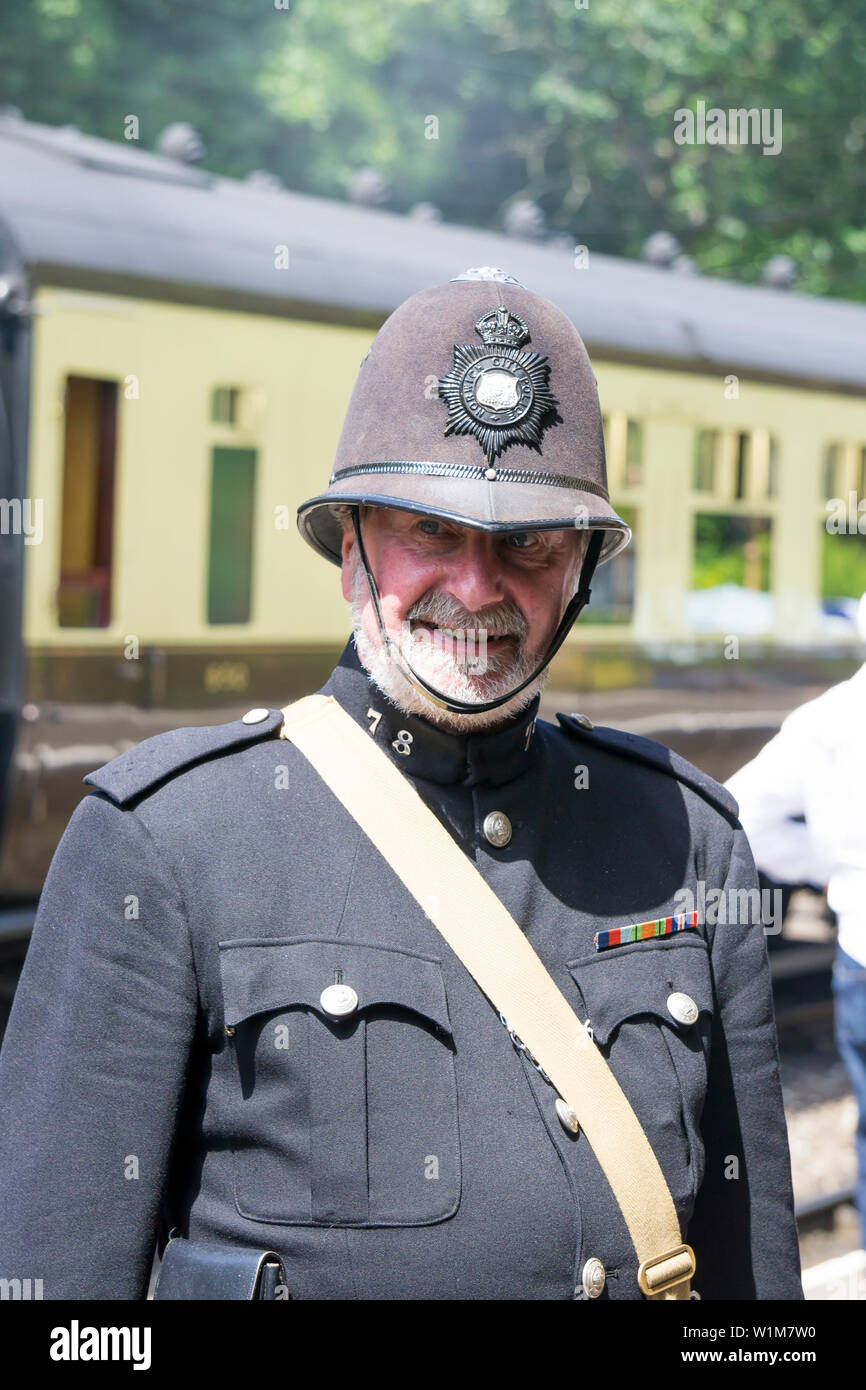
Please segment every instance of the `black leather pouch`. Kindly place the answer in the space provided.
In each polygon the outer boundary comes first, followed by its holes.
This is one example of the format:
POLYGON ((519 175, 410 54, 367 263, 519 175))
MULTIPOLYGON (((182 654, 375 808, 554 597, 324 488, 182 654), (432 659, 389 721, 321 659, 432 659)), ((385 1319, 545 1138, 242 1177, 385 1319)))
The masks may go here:
POLYGON ((286 1297, 286 1273, 280 1257, 274 1252, 208 1244, 172 1235, 163 1253, 154 1292, 154 1300, 273 1300, 286 1297))

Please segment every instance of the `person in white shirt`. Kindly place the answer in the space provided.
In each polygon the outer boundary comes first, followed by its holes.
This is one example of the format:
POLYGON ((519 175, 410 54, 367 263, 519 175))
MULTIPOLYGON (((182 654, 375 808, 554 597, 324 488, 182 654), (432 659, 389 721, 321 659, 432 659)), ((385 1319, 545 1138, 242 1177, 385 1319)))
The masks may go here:
MULTIPOLYGON (((857 1152, 859 1173, 857 1191, 862 1246, 866 1249, 866 662, 854 676, 794 710, 759 754, 725 783, 738 802, 740 816, 758 868, 779 883, 813 883, 825 887, 829 906, 838 917, 838 946, 833 971, 836 1040, 858 1103, 857 1152)), ((866 641, 866 593, 857 611, 860 635, 866 641)))

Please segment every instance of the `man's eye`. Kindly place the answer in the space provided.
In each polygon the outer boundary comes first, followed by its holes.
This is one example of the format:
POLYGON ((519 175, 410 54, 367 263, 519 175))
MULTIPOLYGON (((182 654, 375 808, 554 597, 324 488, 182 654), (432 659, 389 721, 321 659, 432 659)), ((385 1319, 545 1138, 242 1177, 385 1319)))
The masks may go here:
POLYGON ((513 548, 524 550, 531 549, 538 544, 538 537, 532 533, 511 533, 508 538, 509 545, 513 548))
POLYGON ((441 530, 441 523, 432 519, 423 519, 418 524, 418 529, 423 533, 427 535, 438 535, 441 530))

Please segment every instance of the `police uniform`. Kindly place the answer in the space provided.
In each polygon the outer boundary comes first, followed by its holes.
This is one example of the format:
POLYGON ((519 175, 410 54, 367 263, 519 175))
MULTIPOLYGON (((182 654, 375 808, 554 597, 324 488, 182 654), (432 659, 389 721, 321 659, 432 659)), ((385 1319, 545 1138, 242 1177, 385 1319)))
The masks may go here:
MULTIPOLYGON (((0 1276, 43 1278, 45 1298, 143 1298, 157 1235, 175 1225, 192 1240, 279 1253, 293 1299, 640 1299, 635 1250, 609 1184, 584 1134, 557 1105, 557 1095, 399 878, 296 747, 279 737, 282 712, 263 708, 219 727, 180 729, 148 739, 85 778, 92 790, 75 811, 51 865, 0 1058, 0 1276)), ((720 785, 659 744, 563 714, 556 726, 538 719, 538 699, 491 731, 456 735, 395 707, 370 680, 350 641, 325 688, 414 787, 511 914, 605 1057, 651 1142, 698 1265, 693 1286, 705 1300, 802 1297, 766 947, 761 925, 710 923, 599 949, 598 932, 677 916, 686 891, 754 889, 757 875, 733 799, 720 785)))

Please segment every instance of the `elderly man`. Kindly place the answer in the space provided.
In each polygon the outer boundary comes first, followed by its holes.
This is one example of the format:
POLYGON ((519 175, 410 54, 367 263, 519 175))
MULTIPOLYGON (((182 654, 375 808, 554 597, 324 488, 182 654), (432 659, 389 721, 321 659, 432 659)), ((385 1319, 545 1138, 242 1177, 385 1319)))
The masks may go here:
POLYGON ((96 790, 76 810, 51 867, 0 1062, 5 1131, 0 1156, 0 1275, 43 1278, 45 1298, 142 1297, 159 1234, 173 1226, 161 1296, 249 1297, 259 1286, 242 1272, 275 1265, 291 1298, 796 1299, 802 1294, 763 928, 725 909, 701 920, 689 903, 748 900, 756 872, 730 795, 662 746, 564 715, 556 726, 537 719, 549 662, 587 600, 593 567, 628 543, 629 531, 608 502, 600 413, 590 361, 572 324, 554 305, 488 267, 413 296, 385 322, 361 368, 328 489, 299 508, 301 534, 341 570, 355 633, 323 691, 284 710, 253 709, 239 722, 150 738, 84 779, 96 790))

